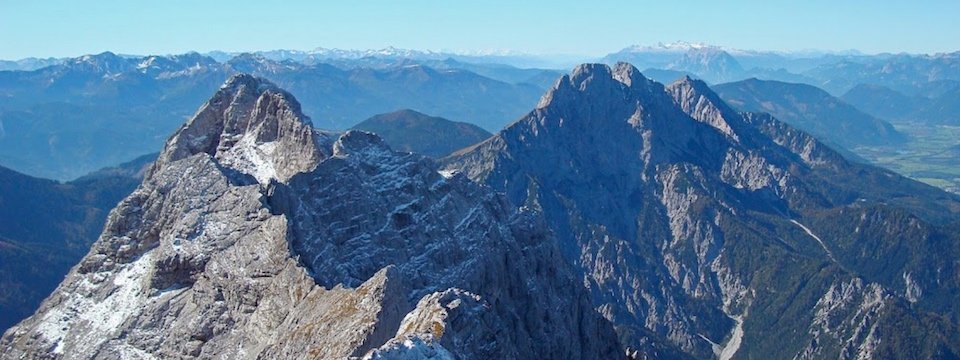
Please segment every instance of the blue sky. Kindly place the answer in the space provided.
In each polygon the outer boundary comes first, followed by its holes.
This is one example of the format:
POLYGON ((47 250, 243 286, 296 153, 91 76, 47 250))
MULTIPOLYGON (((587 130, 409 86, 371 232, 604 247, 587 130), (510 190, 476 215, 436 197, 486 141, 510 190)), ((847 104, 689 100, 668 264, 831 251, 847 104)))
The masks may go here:
POLYGON ((66 0, 32 1, 0 0, 0 59, 78 55, 108 51, 130 54, 163 54, 215 50, 238 51, 281 49, 309 49, 320 47, 358 49, 394 47, 437 50, 512 50, 535 53, 601 56, 632 44, 650 44, 680 40, 708 43, 744 49, 777 50, 821 49, 830 50, 858 49, 869 53, 884 52, 932 53, 960 50, 960 0, 887 1, 883 0, 731 1, 522 1, 443 1, 413 0, 270 1, 264 0, 206 1, 202 0, 132 1, 72 1, 66 0))

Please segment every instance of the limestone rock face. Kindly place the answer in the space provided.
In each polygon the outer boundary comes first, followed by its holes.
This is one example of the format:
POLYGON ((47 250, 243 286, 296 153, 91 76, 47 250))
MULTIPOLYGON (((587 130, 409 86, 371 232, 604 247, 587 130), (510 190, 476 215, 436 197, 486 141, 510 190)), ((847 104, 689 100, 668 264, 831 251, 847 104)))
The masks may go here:
POLYGON ((641 358, 792 358, 913 356, 903 349, 913 346, 930 354, 960 354, 960 338, 937 336, 942 328, 956 329, 956 291, 960 278, 953 270, 960 240, 945 223, 958 221, 959 198, 905 179, 887 171, 850 162, 809 135, 764 114, 734 112, 703 82, 685 78, 667 86, 648 80, 633 67, 623 63, 612 66, 584 63, 557 81, 534 110, 487 141, 444 158, 446 171, 460 173, 505 193, 513 207, 541 211, 549 227, 556 233, 564 257, 578 269, 597 309, 614 324, 630 356, 641 358), (932 337, 922 339, 890 329, 906 322, 932 337), (938 289, 939 300, 928 299, 929 289, 938 289))
POLYGON ((182 127, 170 138, 159 158, 158 163, 172 162, 197 153, 205 153, 213 157, 221 164, 237 171, 254 176, 259 181, 265 183, 270 179, 285 180, 297 173, 308 171, 320 161, 322 149, 316 144, 311 121, 301 113, 300 105, 292 95, 267 82, 246 74, 239 74, 229 79, 213 97, 182 127))
POLYGON ((355 131, 337 135, 314 130, 291 95, 258 78, 239 74, 228 81, 170 140, 141 186, 112 212, 101 238, 34 315, 6 332, 0 343, 4 358, 461 358, 623 358, 623 352, 611 325, 593 309, 587 293, 562 258, 539 213, 533 210, 514 211, 503 198, 459 175, 443 176, 434 162, 416 155, 391 151, 376 135, 355 131))

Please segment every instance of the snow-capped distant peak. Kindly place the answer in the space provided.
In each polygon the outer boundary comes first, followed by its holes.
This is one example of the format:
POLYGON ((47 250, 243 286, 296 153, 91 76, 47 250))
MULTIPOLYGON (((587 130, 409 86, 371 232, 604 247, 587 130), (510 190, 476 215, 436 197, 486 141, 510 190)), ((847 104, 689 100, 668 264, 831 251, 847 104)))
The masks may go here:
POLYGON ((137 65, 137 69, 143 71, 150 68, 154 66, 158 60, 158 56, 150 56, 143 58, 143 60, 137 65))
POLYGON ((678 52, 676 53, 686 52, 691 50, 710 49, 714 48, 721 49, 721 47, 700 42, 674 41, 676 42, 668 43, 659 42, 655 45, 634 45, 626 48, 624 51, 631 52, 678 52))

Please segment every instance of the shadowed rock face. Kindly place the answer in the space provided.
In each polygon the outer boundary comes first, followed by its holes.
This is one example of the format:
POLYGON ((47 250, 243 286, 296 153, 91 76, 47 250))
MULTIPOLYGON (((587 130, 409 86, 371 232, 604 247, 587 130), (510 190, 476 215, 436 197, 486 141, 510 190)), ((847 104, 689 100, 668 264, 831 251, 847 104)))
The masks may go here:
POLYGON ((111 212, 105 230, 91 250, 33 316, 6 332, 0 344, 5 357, 99 358, 324 358, 414 356, 429 354, 469 359, 504 358, 616 358, 624 355, 612 327, 591 307, 589 298, 565 262, 536 210, 514 211, 503 198, 458 175, 441 176, 435 163, 417 155, 393 152, 375 135, 357 131, 335 134, 312 130, 293 97, 262 79, 241 75, 232 78, 170 140, 140 187, 111 212))
POLYGON ((960 338, 940 335, 940 329, 957 327, 955 296, 960 278, 954 271, 958 237, 940 225, 958 219, 958 198, 877 168, 850 163, 812 137, 763 114, 738 113, 722 102, 704 83, 686 78, 666 87, 643 77, 634 67, 623 63, 612 66, 585 64, 562 77, 529 114, 485 142, 445 158, 447 171, 458 171, 505 194, 514 207, 540 210, 559 240, 562 255, 579 270, 597 308, 615 326, 630 355, 639 357, 854 358, 861 356, 908 356, 910 345, 927 353, 960 354, 960 338), (932 337, 921 338, 888 330, 906 322, 932 337))

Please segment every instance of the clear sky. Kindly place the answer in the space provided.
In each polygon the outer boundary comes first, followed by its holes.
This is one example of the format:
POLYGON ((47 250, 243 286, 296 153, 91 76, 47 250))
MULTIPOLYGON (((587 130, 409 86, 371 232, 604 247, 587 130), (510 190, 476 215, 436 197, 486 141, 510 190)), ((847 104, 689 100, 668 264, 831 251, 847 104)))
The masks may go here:
POLYGON ((727 1, 673 0, 647 1, 565 1, 483 0, 479 1, 385 0, 295 1, 243 0, 226 1, 184 0, 147 1, 127 0, 0 0, 0 59, 74 56, 105 51, 129 54, 164 54, 212 50, 243 51, 279 49, 312 49, 318 47, 357 49, 394 47, 433 50, 509 50, 546 54, 569 54, 601 56, 632 44, 649 44, 679 40, 708 43, 736 48, 766 50, 793 50, 810 49, 835 50, 857 49, 868 53, 885 52, 930 53, 960 51, 960 0, 816 0, 794 1, 762 0, 727 1))

